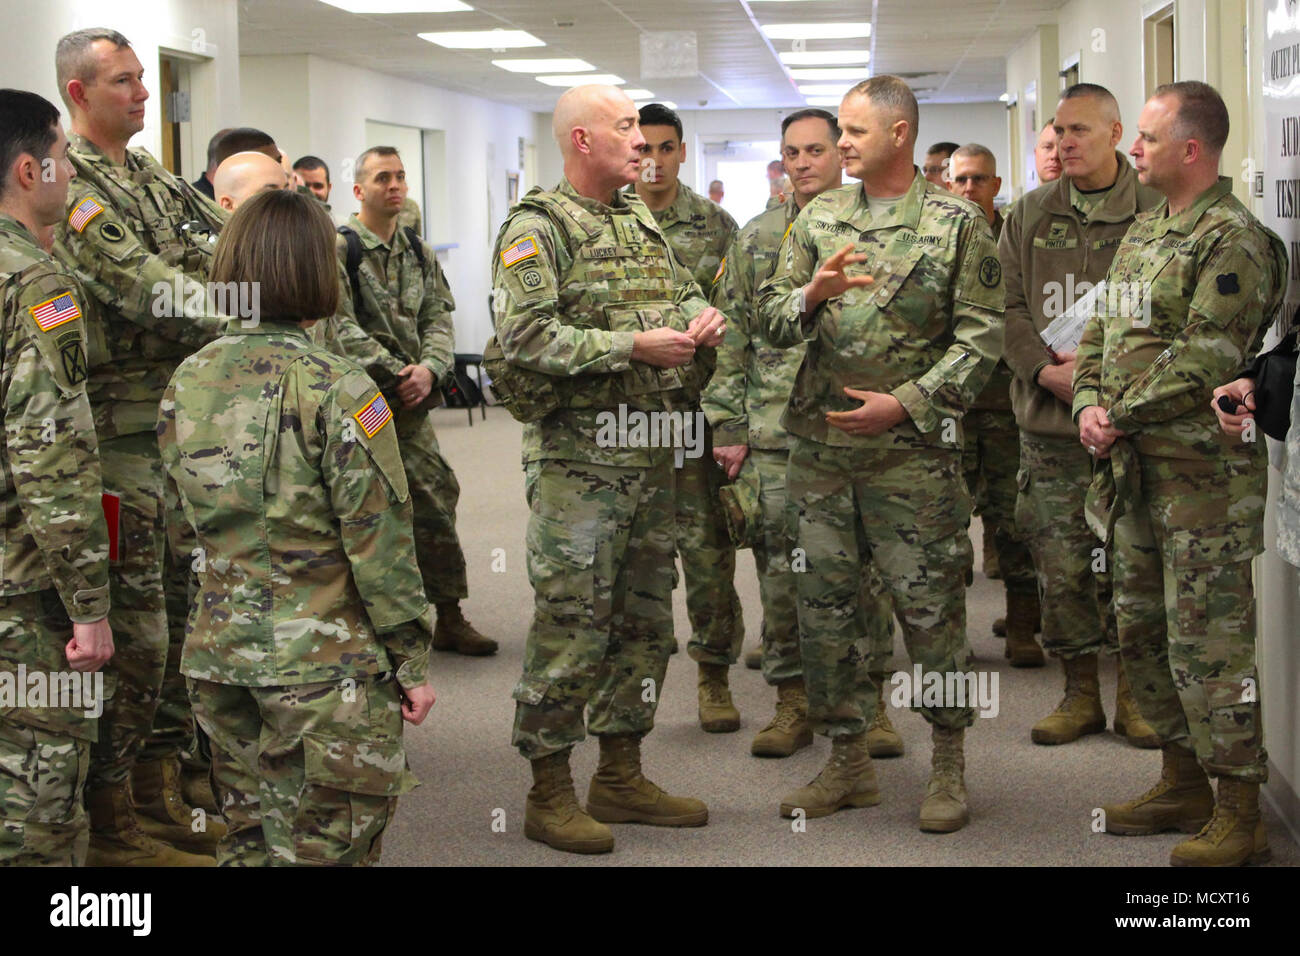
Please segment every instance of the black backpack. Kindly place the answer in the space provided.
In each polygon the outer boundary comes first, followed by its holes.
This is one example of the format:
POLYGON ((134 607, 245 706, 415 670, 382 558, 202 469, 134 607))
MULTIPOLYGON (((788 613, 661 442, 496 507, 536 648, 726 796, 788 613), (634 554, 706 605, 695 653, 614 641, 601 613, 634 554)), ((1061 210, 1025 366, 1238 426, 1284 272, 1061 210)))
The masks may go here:
MULTIPOLYGON (((362 256, 362 247, 359 235, 351 227, 344 225, 337 228, 338 233, 344 237, 347 245, 345 267, 350 283, 354 311, 359 308, 360 296, 359 269, 362 256)), ((421 239, 418 232, 411 226, 402 227, 422 269, 425 264, 425 256, 421 239)))

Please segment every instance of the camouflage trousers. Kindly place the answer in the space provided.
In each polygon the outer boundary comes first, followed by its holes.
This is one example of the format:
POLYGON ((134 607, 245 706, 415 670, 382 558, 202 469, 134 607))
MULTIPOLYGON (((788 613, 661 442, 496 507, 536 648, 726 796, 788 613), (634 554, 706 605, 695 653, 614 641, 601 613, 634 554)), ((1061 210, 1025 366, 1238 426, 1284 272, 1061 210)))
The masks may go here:
MULTIPOLYGON (((808 566, 801 574, 796 566, 802 654, 810 720, 815 730, 828 736, 860 734, 868 728, 881 690, 870 677, 871 637, 860 627, 864 564, 874 563, 893 602, 911 661, 928 673, 969 673, 971 652, 966 636, 964 579, 974 557, 966 528, 972 505, 961 475, 960 451, 935 448, 922 451, 842 448, 793 437, 787 481, 789 523, 808 566)), ((924 706, 919 709, 928 721, 946 727, 968 727, 974 720, 971 706, 924 706)))
POLYGON ((533 461, 526 467, 526 486, 531 515, 526 534, 528 573, 535 595, 535 611, 526 643, 523 674, 512 694, 516 704, 512 742, 529 760, 566 750, 584 739, 583 713, 587 711, 587 727, 594 736, 650 732, 674 639, 671 597, 676 575, 673 558, 674 472, 671 448, 647 468, 613 467, 566 460, 533 461))
POLYGON ((383 832, 395 813, 397 797, 418 785, 408 768, 403 746, 399 688, 389 674, 372 678, 276 687, 247 687, 188 679, 193 711, 211 750, 211 783, 229 830, 216 849, 219 866, 309 865, 371 865, 379 861, 383 832))
POLYGON ((1139 710, 1165 743, 1191 745, 1208 773, 1255 782, 1267 780, 1255 652, 1255 602, 1251 559, 1263 551, 1262 526, 1267 479, 1263 461, 1206 461, 1159 459, 1140 455, 1140 488, 1115 524, 1115 599, 1121 658, 1139 710))
POLYGON ((1111 549, 1103 546, 1086 524, 1085 503, 1092 476, 1092 458, 1076 439, 1039 437, 1021 431, 1020 444, 1019 494, 1015 508, 1017 530, 1028 539, 1037 574, 1042 606, 1043 647, 1064 660, 1102 652, 1117 652, 1115 613, 1112 597, 1111 549))
POLYGON ((119 546, 118 560, 110 562, 111 625, 116 651, 104 670, 115 682, 116 692, 107 702, 99 722, 99 739, 92 751, 89 789, 125 783, 151 730, 162 687, 168 653, 169 633, 164 587, 164 568, 166 551, 164 481, 156 437, 151 431, 109 438, 99 443, 104 492, 120 495, 119 546))
POLYGON ((435 604, 460 601, 468 597, 466 562, 456 530, 456 507, 461 489, 453 471, 441 454, 430 412, 401 410, 394 414, 401 453, 413 506, 413 532, 417 556, 428 600, 435 604))
POLYGON ((962 467, 967 487, 975 502, 975 513, 983 518, 986 534, 991 534, 1007 593, 1037 595, 1038 585, 1033 560, 1028 546, 1016 529, 1017 472, 1020 461, 1020 434, 1012 411, 973 409, 962 420, 964 436, 962 467))
MULTIPOLYGON (((42 865, 81 866, 85 860, 89 830, 82 798, 89 768, 91 747, 96 734, 96 721, 81 710, 52 706, 48 697, 40 707, 0 707, 0 865, 42 865)), ((0 672, 16 684, 21 662, 31 671, 69 672, 63 648, 72 637, 72 626, 57 592, 53 588, 33 593, 0 597, 0 672), (56 656, 60 663, 51 668, 56 656)))
POLYGON ((735 550, 729 535, 719 502, 719 490, 725 481, 725 475, 713 460, 711 429, 705 428, 704 454, 697 458, 684 457, 675 477, 676 525, 676 547, 681 560, 686 593, 686 604, 692 632, 687 648, 690 657, 700 663, 729 665, 737 662, 744 638, 743 612, 734 586, 735 550))
MULTIPOLYGON (((751 448, 744 467, 756 468, 759 476, 759 502, 761 526, 753 549, 763 610, 762 639, 762 672, 769 685, 804 676, 799 642, 797 581, 790 565, 795 543, 787 525, 786 479, 789 456, 787 451, 751 448)), ((864 567, 864 591, 859 607, 861 614, 860 628, 868 637, 869 654, 868 671, 872 674, 885 673, 893 647, 892 606, 874 564, 868 561, 864 567)))

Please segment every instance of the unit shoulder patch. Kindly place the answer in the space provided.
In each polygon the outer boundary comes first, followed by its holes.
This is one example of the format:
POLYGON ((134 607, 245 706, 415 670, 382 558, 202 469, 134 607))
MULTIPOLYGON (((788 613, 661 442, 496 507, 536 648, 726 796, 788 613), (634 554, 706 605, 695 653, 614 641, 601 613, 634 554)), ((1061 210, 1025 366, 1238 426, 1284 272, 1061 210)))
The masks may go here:
POLYGON ((987 288, 994 288, 1001 282, 1001 271, 1000 262, 996 257, 988 256, 982 260, 979 269, 979 281, 987 288))

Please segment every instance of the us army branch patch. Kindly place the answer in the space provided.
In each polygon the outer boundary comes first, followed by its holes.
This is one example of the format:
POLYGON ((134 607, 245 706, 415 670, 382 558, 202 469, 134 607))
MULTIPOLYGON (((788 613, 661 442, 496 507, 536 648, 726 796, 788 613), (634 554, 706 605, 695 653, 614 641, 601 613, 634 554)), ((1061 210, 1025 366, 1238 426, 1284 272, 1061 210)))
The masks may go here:
POLYGON ((988 288, 994 288, 1001 282, 1001 269, 999 260, 995 257, 989 256, 983 259, 979 268, 979 277, 981 284, 988 288))

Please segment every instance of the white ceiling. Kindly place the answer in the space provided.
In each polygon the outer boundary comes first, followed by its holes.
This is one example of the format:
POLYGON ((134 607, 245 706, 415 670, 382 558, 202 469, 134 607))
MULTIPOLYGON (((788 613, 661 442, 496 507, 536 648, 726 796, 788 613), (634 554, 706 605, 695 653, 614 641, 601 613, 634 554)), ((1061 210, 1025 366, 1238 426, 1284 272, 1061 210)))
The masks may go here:
POLYGON ((1051 23, 1066 0, 813 0, 809 2, 750 2, 740 0, 468 0, 473 12, 360 16, 314 0, 240 0, 240 55, 312 54, 420 82, 549 113, 559 92, 524 74, 513 74, 492 65, 491 59, 577 57, 683 108, 790 108, 805 103, 777 56, 778 51, 791 49, 791 41, 769 41, 757 26, 769 23, 874 20, 872 40, 807 41, 807 50, 872 46, 872 73, 898 73, 908 78, 923 103, 995 101, 1005 88, 1005 57, 1041 23, 1051 23), (641 80, 640 36, 643 32, 692 30, 697 34, 699 74, 683 78, 641 80), (501 28, 527 30, 547 45, 503 52, 443 49, 417 37, 419 32, 501 28))

